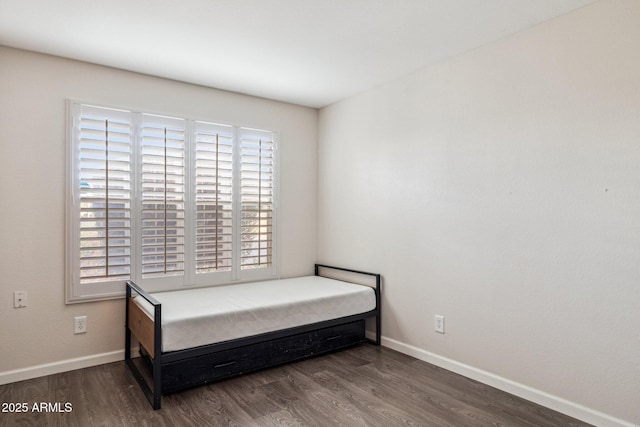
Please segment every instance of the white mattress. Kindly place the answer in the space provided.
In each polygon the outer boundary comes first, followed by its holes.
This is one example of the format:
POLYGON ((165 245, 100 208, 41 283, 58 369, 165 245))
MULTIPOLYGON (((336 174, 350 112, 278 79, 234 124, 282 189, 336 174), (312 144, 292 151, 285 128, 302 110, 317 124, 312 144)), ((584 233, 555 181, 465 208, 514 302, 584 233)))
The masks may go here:
MULTIPOLYGON (((152 294, 162 305, 162 351, 167 352, 189 348, 332 319, 366 312, 375 309, 375 291, 370 287, 317 276, 296 278, 156 293, 152 294)), ((152 316, 153 310, 151 304, 137 296, 136 303, 152 316)))

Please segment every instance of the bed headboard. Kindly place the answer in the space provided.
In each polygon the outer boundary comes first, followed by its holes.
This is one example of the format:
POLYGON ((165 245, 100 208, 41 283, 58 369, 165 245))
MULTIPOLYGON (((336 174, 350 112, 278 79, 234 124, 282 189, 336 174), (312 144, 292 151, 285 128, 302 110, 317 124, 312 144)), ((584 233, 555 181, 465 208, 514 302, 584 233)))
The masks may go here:
POLYGON ((374 341, 377 345, 381 345, 381 276, 380 274, 345 268, 321 264, 315 264, 315 275, 367 286, 374 288, 376 301, 375 318, 375 333, 376 337, 374 341))

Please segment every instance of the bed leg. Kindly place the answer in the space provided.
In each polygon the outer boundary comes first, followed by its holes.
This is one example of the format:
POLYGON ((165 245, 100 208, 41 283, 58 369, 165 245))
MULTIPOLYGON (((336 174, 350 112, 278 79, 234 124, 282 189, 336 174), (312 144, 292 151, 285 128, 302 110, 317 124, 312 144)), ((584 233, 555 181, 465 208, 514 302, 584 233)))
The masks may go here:
MULTIPOLYGON (((131 332, 129 328, 129 305, 125 303, 125 362, 131 359, 131 332)), ((126 288, 126 301, 128 301, 131 296, 131 289, 128 285, 126 288)))
POLYGON ((153 409, 160 409, 161 405, 162 381, 162 354, 161 339, 162 341, 161 332, 161 311, 160 306, 155 306, 154 327, 154 348, 153 371, 153 381, 154 385, 153 398, 153 409))
POLYGON ((152 405, 154 410, 161 409, 161 395, 157 389, 159 388, 156 384, 155 377, 154 380, 154 388, 153 392, 146 382, 143 376, 135 364, 132 359, 125 360, 126 364, 141 388, 150 404, 152 405))
POLYGON ((381 343, 381 277, 380 273, 375 275, 376 281, 375 293, 376 295, 376 306, 377 310, 376 319, 376 339, 375 344, 380 347, 381 343))

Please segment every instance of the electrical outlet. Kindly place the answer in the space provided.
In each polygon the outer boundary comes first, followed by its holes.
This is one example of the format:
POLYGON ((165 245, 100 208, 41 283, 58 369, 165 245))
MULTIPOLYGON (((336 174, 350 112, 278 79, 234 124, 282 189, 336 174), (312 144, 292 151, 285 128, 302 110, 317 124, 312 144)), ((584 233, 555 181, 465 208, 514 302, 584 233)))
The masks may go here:
POLYGON ((444 316, 440 315, 435 315, 434 318, 434 328, 436 332, 443 334, 445 333, 444 328, 444 316))
POLYGON ((22 308, 27 306, 27 292, 25 291, 15 291, 14 294, 14 308, 22 308))
POLYGON ((78 316, 74 317, 74 334, 82 334, 87 332, 87 316, 78 316))

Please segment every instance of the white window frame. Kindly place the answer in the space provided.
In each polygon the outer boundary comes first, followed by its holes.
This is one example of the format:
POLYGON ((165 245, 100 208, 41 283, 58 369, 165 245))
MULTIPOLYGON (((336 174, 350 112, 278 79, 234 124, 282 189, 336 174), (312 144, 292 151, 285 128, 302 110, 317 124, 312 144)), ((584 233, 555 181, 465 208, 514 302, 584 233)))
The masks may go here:
POLYGON ((218 124, 214 121, 208 121, 118 107, 103 106, 74 100, 67 100, 67 141, 66 252, 66 303, 73 303, 120 298, 124 296, 125 280, 109 281, 88 284, 80 282, 80 213, 79 136, 79 126, 76 120, 80 117, 82 106, 113 111, 115 115, 129 115, 131 122, 131 241, 130 250, 131 264, 130 279, 152 292, 181 289, 187 287, 199 287, 277 278, 279 273, 278 227, 279 195, 279 162, 278 133, 274 131, 256 130, 245 126, 218 124), (141 228, 141 153, 139 142, 143 115, 184 121, 185 135, 184 163, 185 167, 185 251, 184 274, 177 276, 143 278, 141 269, 142 251, 141 228), (195 129, 202 124, 213 127, 219 126, 232 129, 233 141, 233 236, 232 240, 233 262, 230 270, 201 274, 195 272, 195 222, 196 218, 195 201, 195 129), (240 197, 240 144, 242 136, 257 133, 270 134, 273 145, 273 191, 271 227, 271 265, 255 269, 242 269, 240 263, 241 202, 240 197))

